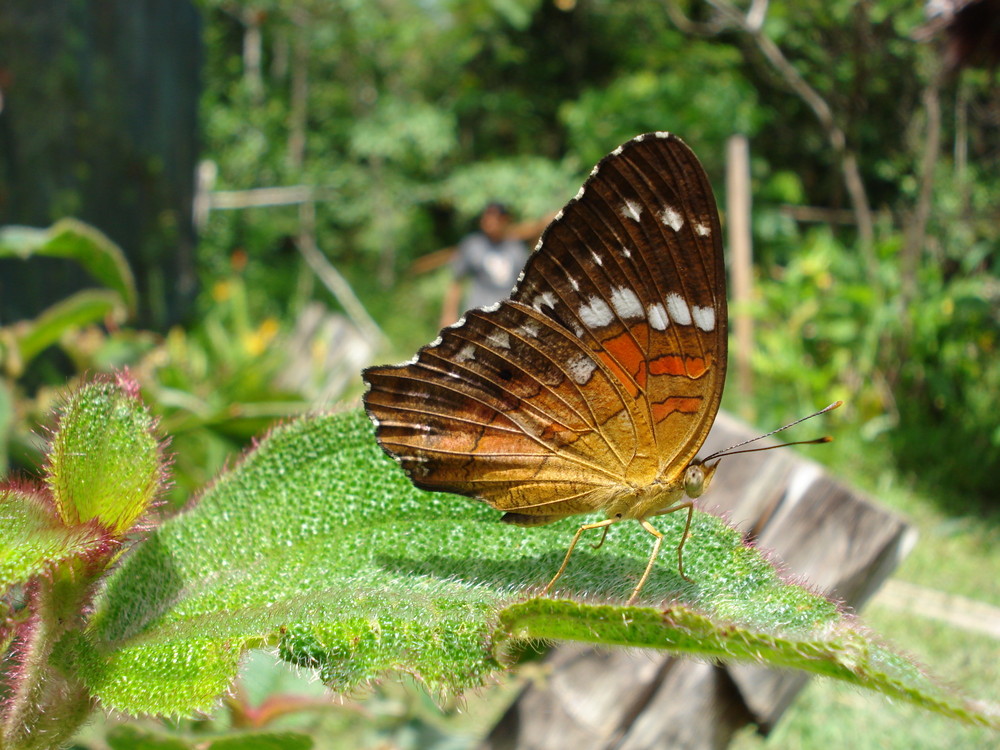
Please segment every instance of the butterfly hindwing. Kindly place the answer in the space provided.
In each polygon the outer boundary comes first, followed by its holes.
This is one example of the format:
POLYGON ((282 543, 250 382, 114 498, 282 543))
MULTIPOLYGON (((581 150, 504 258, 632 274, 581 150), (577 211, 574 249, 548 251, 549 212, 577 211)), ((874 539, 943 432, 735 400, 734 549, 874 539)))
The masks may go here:
POLYGON ((507 301, 491 311, 472 310, 459 325, 443 330, 440 340, 422 349, 411 364, 369 368, 364 374, 371 387, 366 397, 366 409, 377 418, 379 443, 396 458, 419 487, 481 497, 500 509, 563 515, 597 510, 609 487, 619 483, 636 448, 636 437, 628 445, 613 444, 607 436, 607 426, 622 424, 621 430, 633 434, 627 400, 615 378, 576 337, 535 310, 507 301))

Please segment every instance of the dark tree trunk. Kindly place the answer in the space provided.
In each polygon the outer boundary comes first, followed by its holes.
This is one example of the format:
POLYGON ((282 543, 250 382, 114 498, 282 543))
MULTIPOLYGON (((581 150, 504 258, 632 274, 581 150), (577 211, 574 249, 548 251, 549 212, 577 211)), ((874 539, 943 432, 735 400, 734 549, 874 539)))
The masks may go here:
MULTIPOLYGON (((202 56, 201 18, 188 0, 16 0, 0 7, 0 223, 45 226, 64 216, 74 216, 98 227, 122 247, 138 280, 141 324, 161 328, 183 317, 195 290, 194 255, 195 237, 191 217, 198 147, 197 114, 202 56)), ((75 290, 93 284, 72 263, 5 261, 0 267, 0 322, 29 317, 75 290)))

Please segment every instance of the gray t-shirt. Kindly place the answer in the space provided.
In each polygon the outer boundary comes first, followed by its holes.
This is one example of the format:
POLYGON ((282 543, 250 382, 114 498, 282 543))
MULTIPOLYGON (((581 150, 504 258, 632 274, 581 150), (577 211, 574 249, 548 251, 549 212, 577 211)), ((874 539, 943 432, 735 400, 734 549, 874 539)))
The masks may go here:
POLYGON ((452 266, 456 279, 470 278, 470 283, 465 296, 465 309, 484 307, 508 297, 529 255, 527 248, 522 241, 515 239, 504 239, 497 243, 492 242, 484 233, 476 232, 462 240, 452 266))

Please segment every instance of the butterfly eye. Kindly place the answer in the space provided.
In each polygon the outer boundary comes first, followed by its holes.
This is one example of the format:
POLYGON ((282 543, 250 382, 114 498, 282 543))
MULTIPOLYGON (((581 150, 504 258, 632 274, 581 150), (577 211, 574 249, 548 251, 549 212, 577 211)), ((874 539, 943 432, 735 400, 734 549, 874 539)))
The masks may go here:
POLYGON ((693 499, 699 498, 707 487, 706 477, 706 473, 702 464, 692 464, 687 467, 684 477, 684 486, 687 496, 693 499))

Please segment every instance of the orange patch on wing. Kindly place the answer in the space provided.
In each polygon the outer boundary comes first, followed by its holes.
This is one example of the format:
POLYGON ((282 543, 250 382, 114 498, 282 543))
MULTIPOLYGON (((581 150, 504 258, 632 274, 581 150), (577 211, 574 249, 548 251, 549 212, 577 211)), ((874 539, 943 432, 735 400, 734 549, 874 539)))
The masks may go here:
POLYGON ((649 370, 651 374, 656 375, 664 374, 673 375, 685 375, 684 360, 683 355, 671 354, 662 356, 649 361, 649 370))
POLYGON ((691 378, 700 378, 708 369, 708 363, 705 358, 685 356, 676 354, 668 354, 649 361, 649 372, 654 375, 666 374, 671 375, 685 375, 691 378))
POLYGON ((692 378, 699 378, 705 374, 708 370, 711 362, 708 358, 696 357, 687 357, 686 364, 687 375, 692 378))
POLYGON ((614 338, 602 341, 604 348, 632 377, 638 384, 640 388, 645 388, 647 374, 645 365, 646 359, 645 354, 636 343, 636 338, 642 337, 643 333, 638 327, 630 332, 626 332, 614 338))
POLYGON ((671 397, 662 402, 652 404, 652 412, 653 416, 656 421, 662 421, 671 414, 675 413, 696 414, 702 405, 702 397, 671 397))

